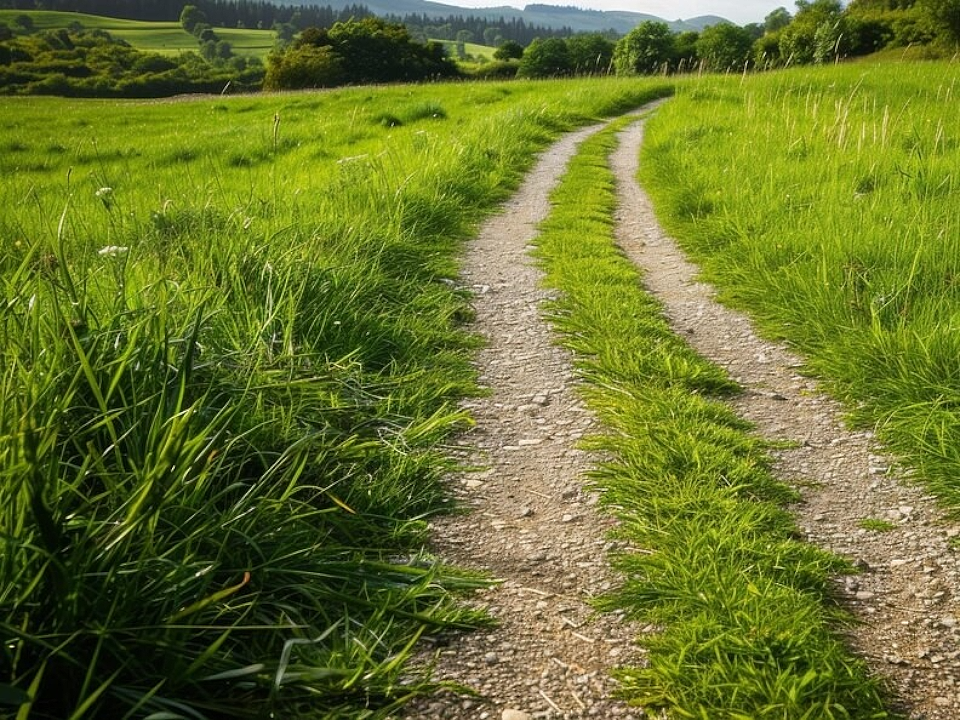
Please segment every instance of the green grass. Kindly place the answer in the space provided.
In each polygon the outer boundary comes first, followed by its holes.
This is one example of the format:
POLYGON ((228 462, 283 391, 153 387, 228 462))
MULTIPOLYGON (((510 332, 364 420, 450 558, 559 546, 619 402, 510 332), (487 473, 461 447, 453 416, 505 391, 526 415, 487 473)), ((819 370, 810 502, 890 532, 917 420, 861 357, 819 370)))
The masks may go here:
POLYGON ((663 221, 721 289, 723 297, 757 317, 769 335, 788 340, 809 359, 808 370, 827 379, 837 395, 846 401, 855 422, 877 429, 879 437, 904 458, 954 511, 960 510, 960 376, 958 372, 960 305, 960 206, 957 167, 960 162, 960 118, 948 109, 957 98, 953 63, 900 63, 807 69, 743 78, 701 78, 682 83, 677 98, 650 123, 642 172, 663 221))
POLYGON ((605 157, 614 146, 616 126, 585 142, 553 197, 554 208, 537 241, 537 255, 546 272, 546 284, 562 293, 546 310, 573 353, 585 398, 604 424, 604 432, 587 444, 607 458, 591 475, 603 505, 621 521, 617 535, 629 548, 614 559, 624 576, 623 587, 600 604, 606 608, 623 608, 630 617, 659 629, 641 638, 648 664, 619 670, 623 697, 646 708, 665 711, 668 717, 722 719, 891 718, 863 662, 847 652, 837 634, 845 619, 831 598, 829 576, 849 569, 844 560, 796 540, 797 530, 782 504, 795 495, 772 477, 766 445, 721 400, 738 389, 725 373, 694 354, 668 327, 658 304, 642 290, 640 274, 613 244, 614 185, 605 157))
MULTIPOLYGON (((143 51, 171 54, 197 51, 198 46, 197 39, 183 29, 179 22, 146 22, 79 13, 50 11, 34 11, 0 10, 0 21, 12 27, 14 18, 20 15, 26 15, 32 18, 36 28, 41 30, 65 28, 76 22, 86 29, 101 29, 143 51)), ((265 58, 274 45, 275 33, 270 30, 227 28, 214 28, 215 33, 222 39, 230 43, 235 54, 265 58)))
POLYGON ((888 532, 896 529, 897 527, 896 523, 878 518, 863 518, 858 523, 859 527, 866 530, 876 532, 888 532))
POLYGON ((512 189, 539 149, 562 132, 596 117, 625 111, 667 89, 646 80, 360 88, 326 93, 159 102, 71 101, 37 97, 1 101, 0 268, 0 628, 0 702, 21 720, 84 718, 386 717, 433 683, 408 667, 419 637, 451 627, 475 626, 483 617, 458 605, 455 598, 483 581, 444 566, 423 552, 429 517, 450 510, 439 481, 451 465, 443 445, 469 422, 457 400, 476 391, 470 356, 478 341, 462 332, 468 301, 453 285, 461 244, 512 189))
MULTIPOLYGON (((483 59, 483 61, 491 61, 496 48, 490 46, 474 43, 464 43, 464 49, 466 54, 474 58, 483 59)), ((452 57, 456 57, 456 48, 458 44, 456 41, 441 40, 439 41, 446 48, 447 54, 452 57)))

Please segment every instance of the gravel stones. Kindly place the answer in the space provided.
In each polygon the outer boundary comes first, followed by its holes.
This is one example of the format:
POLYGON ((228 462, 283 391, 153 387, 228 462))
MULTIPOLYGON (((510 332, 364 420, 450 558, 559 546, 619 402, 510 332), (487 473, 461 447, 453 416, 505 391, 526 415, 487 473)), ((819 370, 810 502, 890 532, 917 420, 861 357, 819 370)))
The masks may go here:
POLYGON ((436 655, 437 678, 459 682, 479 692, 482 701, 444 693, 411 705, 408 717, 453 719, 638 718, 643 715, 614 697, 613 666, 643 659, 632 641, 638 631, 625 623, 620 615, 597 616, 587 601, 616 582, 605 562, 606 533, 613 521, 598 516, 581 482, 591 459, 576 443, 595 428, 595 422, 577 396, 570 356, 559 345, 537 308, 550 294, 539 287, 541 274, 529 256, 529 240, 549 211, 548 196, 580 140, 598 128, 591 128, 568 136, 546 153, 502 214, 488 221, 467 251, 462 272, 464 286, 489 286, 489 292, 474 294, 475 327, 488 341, 476 360, 489 395, 467 401, 477 425, 460 439, 466 464, 486 469, 450 479, 450 489, 472 513, 433 520, 434 551, 447 562, 485 571, 502 582, 474 597, 501 625, 456 637, 436 655))

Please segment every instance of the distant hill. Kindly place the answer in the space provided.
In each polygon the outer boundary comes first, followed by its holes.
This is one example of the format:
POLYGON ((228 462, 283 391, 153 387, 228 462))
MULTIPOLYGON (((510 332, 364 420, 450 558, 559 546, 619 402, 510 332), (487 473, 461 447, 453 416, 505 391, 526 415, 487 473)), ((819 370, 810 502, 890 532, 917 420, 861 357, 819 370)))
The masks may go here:
POLYGON ((507 6, 488 8, 468 8, 424 0, 302 0, 305 4, 330 6, 337 10, 352 5, 361 4, 377 15, 425 15, 431 18, 444 18, 448 16, 470 16, 496 21, 502 17, 507 21, 521 18, 525 24, 554 28, 568 27, 578 32, 592 32, 612 29, 623 36, 640 23, 649 20, 666 22, 674 32, 693 30, 699 31, 708 26, 729 21, 717 16, 702 16, 685 20, 680 19, 671 21, 649 14, 625 11, 603 11, 538 4, 528 5, 522 10, 507 6))

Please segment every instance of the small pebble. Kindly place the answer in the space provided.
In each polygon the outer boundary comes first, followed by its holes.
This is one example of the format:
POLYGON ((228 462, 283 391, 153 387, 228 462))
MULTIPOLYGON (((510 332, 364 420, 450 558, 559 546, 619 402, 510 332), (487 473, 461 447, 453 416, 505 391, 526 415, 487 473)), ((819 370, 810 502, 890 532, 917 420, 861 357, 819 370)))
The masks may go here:
POLYGON ((505 709, 502 713, 501 720, 531 720, 531 716, 525 712, 513 709, 505 709))

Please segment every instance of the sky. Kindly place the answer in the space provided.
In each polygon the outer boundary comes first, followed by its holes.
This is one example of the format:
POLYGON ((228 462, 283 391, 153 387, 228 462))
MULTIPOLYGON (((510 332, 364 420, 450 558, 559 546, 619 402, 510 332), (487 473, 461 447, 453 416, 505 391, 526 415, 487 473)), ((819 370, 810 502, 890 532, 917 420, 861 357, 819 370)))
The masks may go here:
POLYGON ((586 0, 510 0, 437 0, 446 4, 472 8, 503 6, 510 6, 520 8, 528 4, 542 4, 579 7, 587 9, 604 10, 623 10, 651 14, 667 20, 685 19, 705 15, 717 15, 741 25, 753 22, 762 23, 765 17, 773 10, 779 7, 785 7, 792 14, 796 8, 792 0, 586 0))

